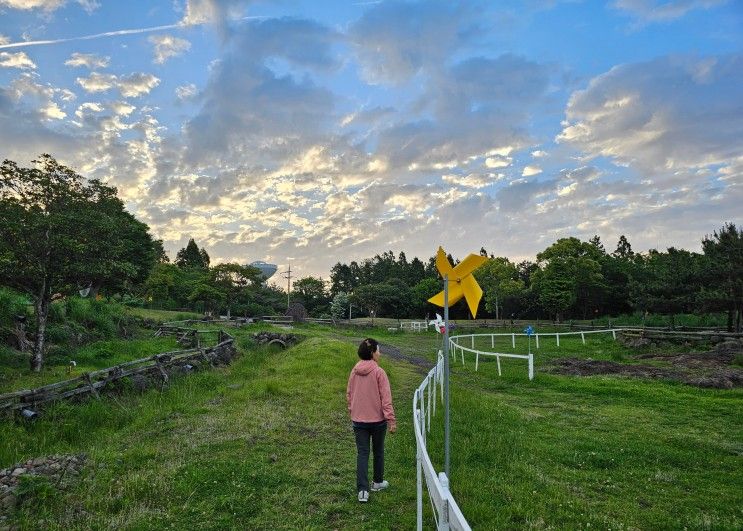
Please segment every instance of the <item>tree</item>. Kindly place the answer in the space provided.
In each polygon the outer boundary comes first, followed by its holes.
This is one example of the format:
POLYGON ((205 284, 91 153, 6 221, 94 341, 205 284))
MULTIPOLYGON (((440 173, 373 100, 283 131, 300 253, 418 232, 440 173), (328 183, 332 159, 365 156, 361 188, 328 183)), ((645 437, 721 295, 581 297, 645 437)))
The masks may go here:
POLYGON ((708 261, 707 275, 708 285, 712 286, 712 295, 728 313, 728 330, 740 333, 743 308, 743 229, 737 229, 734 223, 726 223, 719 231, 715 231, 712 236, 706 236, 702 241, 703 252, 708 261))
POLYGON ((326 311, 330 300, 325 287, 325 282, 320 278, 309 276, 295 281, 293 288, 294 293, 299 296, 306 309, 308 314, 317 316, 326 311))
POLYGON ((442 290, 442 284, 437 278, 426 277, 421 280, 411 288, 411 309, 417 317, 427 315, 433 306, 428 300, 442 290))
POLYGON ((205 249, 199 249, 193 238, 190 238, 188 244, 177 253, 175 263, 178 267, 185 268, 192 268, 207 269, 210 263, 210 259, 205 249))
POLYGON ((605 256, 600 240, 595 237, 592 242, 582 242, 575 237, 562 238, 537 255, 539 270, 535 272, 535 286, 540 302, 546 310, 554 315, 558 321, 562 319, 564 313, 572 309, 574 313, 578 310, 583 314, 583 318, 587 317, 591 310, 599 308, 605 287, 601 266, 602 261, 605 256))
POLYGON ((191 303, 203 303, 205 313, 209 313, 217 311, 220 305, 224 303, 227 295, 224 291, 213 285, 206 283, 199 283, 194 288, 188 298, 191 303))
POLYGON ((33 168, 21 168, 14 161, 5 160, 0 167, 0 282, 30 296, 35 308, 36 336, 31 359, 31 370, 40 371, 42 367, 48 315, 52 301, 73 294, 81 287, 89 285, 94 281, 113 283, 145 278, 154 260, 154 245, 145 227, 123 211, 123 205, 116 197, 116 190, 95 181, 85 182, 81 176, 46 154, 40 156, 33 168))
POLYGON ((348 294, 344 292, 339 292, 333 297, 330 308, 331 316, 335 319, 343 319, 346 314, 349 307, 350 301, 348 294))
POLYGON ((262 274, 260 270, 251 266, 245 266, 235 263, 224 263, 213 267, 210 271, 210 275, 213 287, 224 294, 224 300, 227 310, 227 317, 231 317, 232 307, 243 291, 247 290, 251 286, 256 286, 262 283, 262 274))
POLYGON ((496 319, 502 319, 503 315, 500 310, 504 309, 507 315, 513 312, 517 301, 525 289, 524 281, 519 278, 519 272, 516 266, 505 257, 496 257, 489 260, 473 273, 484 291, 485 307, 490 312, 494 312, 496 319))
POLYGON ((670 316, 671 327, 675 327, 675 315, 693 311, 697 296, 701 289, 701 272, 702 258, 699 254, 671 247, 666 254, 652 249, 643 263, 642 274, 633 279, 630 287, 634 301, 640 309, 670 316))

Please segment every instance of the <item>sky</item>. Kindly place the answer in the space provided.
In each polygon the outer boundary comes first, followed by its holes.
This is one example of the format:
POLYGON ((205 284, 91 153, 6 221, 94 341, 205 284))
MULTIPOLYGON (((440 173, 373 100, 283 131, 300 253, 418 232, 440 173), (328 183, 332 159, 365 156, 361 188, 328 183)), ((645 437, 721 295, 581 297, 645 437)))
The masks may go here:
POLYGON ((41 153, 49 153, 87 178, 97 178, 117 187, 127 209, 148 225, 172 257, 192 237, 209 252, 213 262, 266 260, 298 276, 328 276, 333 263, 364 259, 387 250, 427 259, 441 246, 458 258, 481 249, 518 261, 531 258, 561 237, 601 238, 609 252, 623 233, 637 252, 674 246, 699 251, 701 239, 730 221, 743 226, 743 3, 739 0, 488 1, 474 2, 166 0, 162 1, 0 0, 0 157, 27 166, 41 153))

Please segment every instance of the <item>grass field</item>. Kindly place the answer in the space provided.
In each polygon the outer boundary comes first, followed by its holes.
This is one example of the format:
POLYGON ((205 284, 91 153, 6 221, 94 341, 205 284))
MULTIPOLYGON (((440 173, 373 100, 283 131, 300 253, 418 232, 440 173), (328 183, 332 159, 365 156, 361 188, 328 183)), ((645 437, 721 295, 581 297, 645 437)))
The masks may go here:
MULTIPOLYGON (((277 351, 254 347, 248 336, 258 327, 236 331, 242 356, 230 366, 175 380, 168 389, 50 408, 43 419, 28 425, 0 421, 0 467, 50 453, 88 453, 91 463, 77 488, 57 494, 29 492, 13 518, 22 528, 71 529, 106 528, 137 529, 197 528, 202 529, 411 529, 415 523, 415 453, 411 422, 411 396, 422 378, 421 369, 406 362, 383 359, 393 390, 400 430, 387 441, 387 478, 393 486, 362 506, 355 501, 353 440, 345 408, 344 392, 348 373, 356 360, 354 340, 371 334, 405 354, 433 361, 441 339, 435 335, 308 326, 294 329, 307 339, 290 350, 277 351)), ((481 361, 477 374, 471 357, 452 365, 452 490, 473 528, 740 529, 743 525, 743 392, 698 389, 680 384, 613 377, 569 377, 540 373, 540 367, 556 355, 628 360, 631 352, 607 337, 592 337, 584 348, 579 339, 561 341, 560 351, 545 339, 536 355, 537 377, 529 383, 524 360, 503 361, 504 377, 498 378, 494 361, 481 361)), ((436 467, 442 467, 441 413, 433 421, 428 446, 436 467)), ((426 524, 433 527, 427 500, 426 524)))

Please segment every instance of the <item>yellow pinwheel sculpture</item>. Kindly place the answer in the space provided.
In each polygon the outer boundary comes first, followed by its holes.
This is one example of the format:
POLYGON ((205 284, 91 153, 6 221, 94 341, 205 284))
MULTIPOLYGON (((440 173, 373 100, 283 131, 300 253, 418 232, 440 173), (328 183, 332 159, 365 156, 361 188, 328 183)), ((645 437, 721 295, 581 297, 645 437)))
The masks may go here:
MULTIPOLYGON (((472 316, 476 317, 477 309, 483 293, 472 273, 476 269, 487 261, 487 257, 473 254, 468 255, 465 259, 454 267, 450 263, 443 248, 439 247, 436 259, 436 265, 439 272, 442 276, 448 275, 449 282, 448 303, 450 307, 464 297, 469 307, 472 316)), ((445 306, 444 292, 442 291, 427 301, 441 307, 445 306)))

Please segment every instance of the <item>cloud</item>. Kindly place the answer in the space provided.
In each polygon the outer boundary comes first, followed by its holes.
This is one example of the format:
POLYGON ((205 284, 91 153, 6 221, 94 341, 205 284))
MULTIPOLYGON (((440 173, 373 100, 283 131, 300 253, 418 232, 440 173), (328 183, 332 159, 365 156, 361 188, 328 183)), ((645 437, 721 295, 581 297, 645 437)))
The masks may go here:
POLYGON ((248 6, 256 2, 252 0, 187 0, 186 3, 185 13, 181 23, 185 25, 189 25, 209 23, 223 24, 230 19, 240 19, 248 6))
MULTIPOLYGON (((0 0, 0 6, 5 6, 19 10, 27 10, 40 9, 49 12, 53 11, 65 5, 68 2, 65 0, 0 0)), ((99 4, 94 0, 77 0, 77 3, 83 7, 86 11, 91 12, 99 7, 99 4)))
POLYGON ((334 95, 328 90, 316 84, 310 76, 297 77, 275 72, 268 66, 271 60, 280 60, 310 71, 326 71, 338 65, 331 48, 335 32, 314 22, 292 19, 279 19, 262 22, 247 22, 233 34, 222 60, 214 65, 209 81, 200 94, 203 104, 199 112, 184 125, 188 163, 222 164, 229 160, 234 165, 248 160, 274 168, 290 156, 327 139, 327 134, 333 121, 334 95))
POLYGON ((350 29, 349 36, 358 57, 363 77, 369 82, 398 84, 408 80, 422 69, 445 63, 446 59, 475 37, 477 33, 475 21, 477 16, 476 9, 462 4, 435 0, 426 3, 424 8, 418 3, 392 1, 382 3, 369 9, 350 29))
POLYGON ((76 52, 74 52, 64 64, 73 67, 85 67, 92 70, 100 68, 104 68, 108 66, 110 62, 110 57, 105 57, 94 54, 87 54, 76 52))
POLYGON ((190 49, 191 43, 187 40, 169 35, 155 35, 149 37, 148 41, 154 45, 154 62, 157 64, 164 64, 170 58, 179 56, 190 49))
POLYGON ((24 70, 35 69, 36 65, 27 55, 25 52, 10 53, 8 52, 0 52, 0 68, 16 68, 24 70))
POLYGON ((471 173, 466 175, 447 174, 442 176, 442 181, 467 188, 473 188, 478 189, 487 187, 504 178, 504 174, 486 173, 471 173))
POLYGON ((148 94, 151 90, 159 85, 160 79, 151 74, 141 73, 133 73, 129 75, 118 77, 113 74, 104 74, 93 72, 86 78, 80 77, 76 78, 76 82, 85 90, 90 93, 105 92, 114 88, 118 89, 123 97, 138 97, 144 94, 148 94))
POLYGON ((181 101, 189 100, 194 98, 198 93, 197 86, 194 84, 185 85, 176 87, 175 92, 177 99, 181 101))
POLYGON ((526 177, 536 175, 542 173, 542 169, 538 166, 532 165, 529 165, 525 166, 522 172, 522 176, 526 177))
POLYGON ((461 61, 442 71, 434 74, 416 103, 416 114, 408 121, 391 125, 379 131, 377 153, 385 156, 391 168, 422 169, 461 165, 474 158, 483 158, 495 167, 508 161, 508 153, 531 143, 527 129, 529 116, 547 92, 549 77, 547 67, 517 56, 506 54, 495 58, 476 57, 461 61))
POLYGON ((489 168, 501 168, 510 166, 512 162, 512 158, 510 157, 499 155, 493 155, 495 156, 485 158, 485 166, 489 168))
POLYGON ((10 38, 2 34, 0 34, 0 45, 6 44, 10 42, 10 38))
POLYGON ((603 156, 612 159, 616 164, 633 167, 642 172, 657 174, 689 169, 732 165, 743 153, 740 142, 743 137, 743 109, 740 98, 740 88, 743 84, 743 54, 713 57, 666 57, 647 62, 618 66, 591 80, 587 88, 572 94, 566 110, 566 122, 557 140, 580 150, 589 158, 603 156))
POLYGON ((641 22, 660 22, 673 20, 682 17, 691 10, 700 9, 709 9, 724 4, 728 0, 675 0, 659 2, 658 0, 616 0, 612 5, 617 9, 626 12, 641 22))

